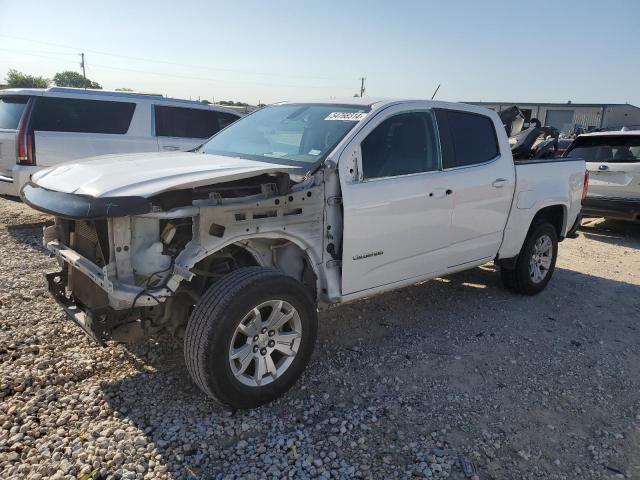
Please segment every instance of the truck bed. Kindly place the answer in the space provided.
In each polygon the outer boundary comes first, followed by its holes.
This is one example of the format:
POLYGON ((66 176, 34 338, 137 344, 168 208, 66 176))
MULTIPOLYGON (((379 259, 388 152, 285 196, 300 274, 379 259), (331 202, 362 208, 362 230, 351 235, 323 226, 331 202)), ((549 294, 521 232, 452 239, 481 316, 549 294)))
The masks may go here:
POLYGON ((577 159, 554 158, 548 159, 514 160, 516 176, 516 187, 510 212, 499 253, 499 258, 512 258, 518 254, 525 238, 534 215, 541 209, 551 205, 564 205, 563 225, 559 235, 561 239, 566 236, 580 214, 585 172, 585 161, 577 159))

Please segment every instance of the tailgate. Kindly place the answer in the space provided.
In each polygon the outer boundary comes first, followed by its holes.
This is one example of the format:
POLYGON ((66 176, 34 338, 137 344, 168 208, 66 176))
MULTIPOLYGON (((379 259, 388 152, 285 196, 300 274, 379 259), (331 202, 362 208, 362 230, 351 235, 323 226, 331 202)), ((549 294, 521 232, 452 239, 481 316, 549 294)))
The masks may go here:
POLYGON ((0 176, 12 177, 12 169, 15 165, 17 156, 16 150, 17 132, 16 130, 0 129, 0 176))
POLYGON ((605 163, 589 162, 587 165, 590 175, 589 190, 589 196, 599 196, 615 198, 640 198, 640 161, 620 163, 610 162, 605 163))

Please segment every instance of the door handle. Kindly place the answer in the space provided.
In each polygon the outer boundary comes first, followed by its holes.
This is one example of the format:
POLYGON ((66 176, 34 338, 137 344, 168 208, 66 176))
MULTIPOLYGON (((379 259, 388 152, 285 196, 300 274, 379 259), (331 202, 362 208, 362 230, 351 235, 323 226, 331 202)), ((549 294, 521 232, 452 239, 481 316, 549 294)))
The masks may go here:
POLYGON ((505 186, 508 182, 508 180, 504 178, 498 178, 492 182, 492 187, 497 188, 501 188, 505 186))
POLYGON ((166 145, 167 146, 163 146, 162 149, 168 151, 175 151, 179 150, 179 148, 178 146, 166 145))

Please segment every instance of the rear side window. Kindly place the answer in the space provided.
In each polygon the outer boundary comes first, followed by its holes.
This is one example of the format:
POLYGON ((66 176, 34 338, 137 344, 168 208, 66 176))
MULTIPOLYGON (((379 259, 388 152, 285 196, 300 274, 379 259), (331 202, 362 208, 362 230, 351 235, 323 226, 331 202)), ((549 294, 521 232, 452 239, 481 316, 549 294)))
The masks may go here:
POLYGON ((237 119, 237 117, 231 114, 209 110, 178 107, 161 106, 155 105, 155 122, 156 136, 177 137, 196 138, 205 139, 210 137, 237 119))
POLYGON ((124 134, 128 131, 135 108, 135 103, 50 97, 39 97, 36 102, 31 119, 32 130, 38 131, 113 134, 124 134))
POLYGON ((0 96, 0 129, 10 129, 14 130, 18 129, 19 123, 28 101, 29 97, 25 96, 0 96))
POLYGON ((640 162, 640 136, 630 135, 620 135, 616 136, 606 136, 578 137, 574 142, 569 150, 565 153, 564 157, 583 159, 588 162, 610 163, 633 163, 640 162))
POLYGON ((393 116, 385 120, 372 131, 363 141, 361 145, 362 155, 362 165, 364 177, 368 179, 396 176, 439 170, 439 159, 434 121, 432 115, 427 112, 413 112, 393 116))
POLYGON ((443 109, 436 109, 436 114, 443 154, 443 168, 450 168, 466 166, 484 163, 496 157, 499 153, 497 138, 493 122, 490 118, 479 114, 443 109))
POLYGON ((239 117, 235 115, 229 113, 221 112, 215 112, 217 115, 220 129, 226 128, 229 125, 239 119, 239 117))

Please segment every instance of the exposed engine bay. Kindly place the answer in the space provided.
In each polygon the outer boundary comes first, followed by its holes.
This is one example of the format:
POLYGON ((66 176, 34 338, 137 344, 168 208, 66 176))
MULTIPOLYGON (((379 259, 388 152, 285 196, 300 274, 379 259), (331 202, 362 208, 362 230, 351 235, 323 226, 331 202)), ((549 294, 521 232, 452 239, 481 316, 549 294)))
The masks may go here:
MULTIPOLYGON (((319 273, 323 255, 318 246, 328 244, 323 230, 324 170, 302 178, 277 172, 207 186, 165 192, 150 198, 151 210, 145 214, 95 219, 73 219, 56 217, 55 224, 45 229, 44 244, 58 256, 62 271, 47 275, 49 288, 59 302, 84 330, 98 340, 134 341, 165 329, 178 336, 184 328, 193 306, 212 283, 232 271, 245 266, 267 266, 275 268, 299 280, 319 297, 326 293, 325 282, 319 273)), ((329 242, 328 252, 336 252, 334 243, 329 242)))

